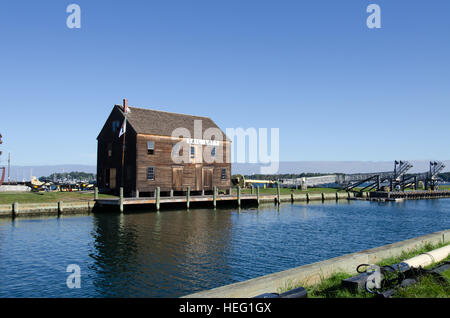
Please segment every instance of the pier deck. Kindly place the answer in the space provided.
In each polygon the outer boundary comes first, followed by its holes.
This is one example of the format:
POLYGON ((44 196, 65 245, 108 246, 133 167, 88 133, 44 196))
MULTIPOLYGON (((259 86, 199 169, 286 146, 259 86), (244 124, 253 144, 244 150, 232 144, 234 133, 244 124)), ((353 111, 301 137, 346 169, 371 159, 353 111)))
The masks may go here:
MULTIPOLYGON (((123 205, 137 205, 156 204, 157 200, 156 197, 141 197, 137 198, 123 198, 123 205)), ((185 196, 176 196, 166 197, 162 196, 158 199, 161 204, 166 203, 188 203, 188 198, 185 196)), ((214 195, 200 195, 196 196, 194 195, 189 198, 189 202, 214 202, 214 195)), ((116 206, 120 205, 120 199, 97 199, 96 202, 101 205, 111 205, 116 206)), ((216 200, 217 202, 222 201, 238 201, 238 195, 217 195, 216 200)), ((257 201, 257 195, 247 194, 241 194, 240 199, 242 201, 246 201, 250 200, 257 201)))

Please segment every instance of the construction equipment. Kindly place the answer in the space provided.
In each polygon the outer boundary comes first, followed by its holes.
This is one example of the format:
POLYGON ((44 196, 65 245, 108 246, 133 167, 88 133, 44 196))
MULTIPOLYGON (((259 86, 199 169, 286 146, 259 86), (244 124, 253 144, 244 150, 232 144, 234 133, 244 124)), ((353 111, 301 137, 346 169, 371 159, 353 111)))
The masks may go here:
POLYGON ((425 183, 425 187, 428 191, 428 189, 434 190, 437 189, 437 177, 440 172, 445 168, 445 166, 442 162, 432 161, 431 160, 429 170, 427 178, 425 183))
POLYGON ((377 191, 381 190, 383 184, 389 183, 389 188, 394 189, 398 187, 401 188, 406 179, 405 180, 405 175, 407 171, 411 169, 413 165, 407 161, 401 161, 394 160, 394 171, 392 172, 373 173, 364 175, 364 174, 351 175, 345 176, 346 182, 348 183, 343 189, 347 191, 355 191, 356 188, 363 186, 362 188, 358 189, 359 192, 377 190, 377 191))
MULTIPOLYGON (((340 174, 327 175, 312 177, 307 177, 287 179, 283 179, 282 186, 286 187, 297 188, 301 185, 302 189, 307 187, 324 185, 342 190, 356 192, 371 191, 375 190, 384 192, 397 191, 403 191, 409 187, 417 191, 422 183, 426 190, 438 190, 438 175, 445 167, 444 163, 437 161, 431 161, 429 171, 421 173, 408 174, 409 170, 414 166, 409 162, 404 160, 395 160, 393 171, 378 172, 370 173, 340 174)), ((244 185, 248 180, 244 180, 244 185)))
POLYGON ((401 187, 403 189, 409 186, 413 185, 416 190, 419 188, 419 183, 422 183, 426 191, 427 190, 438 190, 438 175, 445 167, 444 163, 439 161, 429 161, 429 171, 421 173, 410 176, 405 176, 403 180, 399 184, 401 187))
MULTIPOLYGON (((446 278, 441 275, 441 273, 450 269, 450 262, 445 262, 430 270, 425 269, 421 266, 417 267, 411 267, 405 263, 401 263, 390 266, 384 266, 376 268, 375 271, 368 271, 359 275, 342 281, 342 286, 350 289, 354 291, 364 289, 370 293, 383 298, 391 298, 397 292, 399 288, 403 288, 414 284, 418 282, 422 276, 431 276, 437 281, 442 284, 449 284, 446 278)), ((362 265, 366 266, 368 264, 361 264, 362 265)), ((374 268, 372 264, 370 268, 374 268)))
POLYGON ((45 182, 42 182, 38 180, 34 175, 31 179, 31 181, 26 183, 26 185, 30 187, 32 192, 37 192, 45 190, 45 182))
POLYGON ((404 189, 405 184, 407 180, 411 177, 405 177, 406 172, 414 166, 407 161, 397 161, 397 159, 394 163, 394 173, 390 180, 390 189, 393 190, 397 190, 404 189))
POLYGON ((450 244, 438 249, 425 253, 393 265, 381 266, 370 264, 360 264, 356 269, 359 275, 342 280, 342 286, 353 291, 361 290, 365 290, 370 293, 375 294, 380 297, 389 298, 393 296, 399 287, 405 287, 418 282, 420 276, 427 275, 431 275, 444 284, 450 283, 445 278, 440 275, 443 271, 450 269, 450 262, 445 262, 431 270, 427 270, 422 267, 431 265, 435 262, 442 261, 450 255, 450 244), (366 271, 361 269, 366 267, 366 271))

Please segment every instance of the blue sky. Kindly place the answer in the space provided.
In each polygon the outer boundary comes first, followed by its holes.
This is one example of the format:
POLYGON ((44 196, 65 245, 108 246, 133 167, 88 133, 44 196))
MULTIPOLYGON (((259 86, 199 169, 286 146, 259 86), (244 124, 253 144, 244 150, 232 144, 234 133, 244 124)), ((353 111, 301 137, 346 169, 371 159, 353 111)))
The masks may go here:
POLYGON ((0 132, 4 137, 3 153, 10 151, 15 165, 76 164, 96 164, 96 137, 113 106, 127 97, 130 105, 211 117, 221 128, 280 128, 280 159, 284 161, 339 160, 450 159, 449 135, 450 101, 450 1, 320 1, 209 0, 119 1, 82 0, 64 1, 40 1, 2 0, 0 4, 0 132), (381 29, 370 29, 366 27, 367 5, 375 3, 381 7, 381 29), (81 6, 81 29, 68 29, 66 8, 71 2, 81 6))

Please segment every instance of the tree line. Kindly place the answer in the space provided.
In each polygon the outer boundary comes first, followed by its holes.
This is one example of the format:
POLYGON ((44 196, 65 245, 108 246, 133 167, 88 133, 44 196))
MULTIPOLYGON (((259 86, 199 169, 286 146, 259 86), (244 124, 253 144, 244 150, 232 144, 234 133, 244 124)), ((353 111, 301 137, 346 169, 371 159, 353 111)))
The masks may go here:
POLYGON ((49 181, 56 180, 65 180, 63 179, 72 180, 84 180, 95 181, 96 179, 96 174, 83 172, 73 171, 74 172, 53 173, 48 176, 44 176, 39 178, 40 181, 44 181, 51 180, 49 181))

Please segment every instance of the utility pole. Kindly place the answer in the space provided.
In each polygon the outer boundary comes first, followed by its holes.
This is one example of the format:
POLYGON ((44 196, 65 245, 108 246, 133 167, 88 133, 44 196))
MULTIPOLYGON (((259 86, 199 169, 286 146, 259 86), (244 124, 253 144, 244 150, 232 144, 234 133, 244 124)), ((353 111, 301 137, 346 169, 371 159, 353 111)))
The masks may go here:
MULTIPOLYGON (((2 171, 2 173, 0 177, 0 185, 2 185, 4 181, 5 173, 5 167, 1 167, 3 168, 0 168, 2 171)), ((2 138, 2 134, 0 134, 0 146, 3 143, 2 138)), ((2 151, 0 151, 0 156, 2 153, 2 151)))
POLYGON ((11 180, 10 179, 10 151, 8 154, 8 182, 9 184, 11 180))

